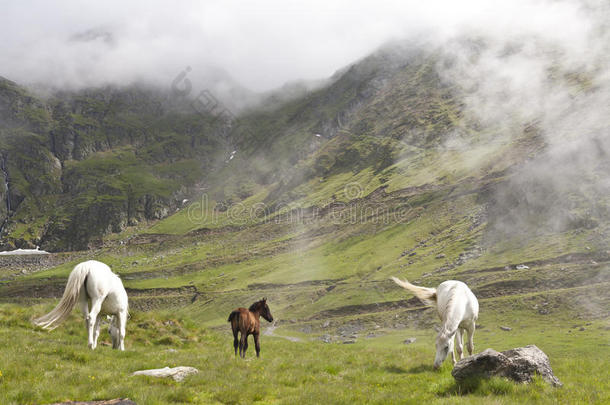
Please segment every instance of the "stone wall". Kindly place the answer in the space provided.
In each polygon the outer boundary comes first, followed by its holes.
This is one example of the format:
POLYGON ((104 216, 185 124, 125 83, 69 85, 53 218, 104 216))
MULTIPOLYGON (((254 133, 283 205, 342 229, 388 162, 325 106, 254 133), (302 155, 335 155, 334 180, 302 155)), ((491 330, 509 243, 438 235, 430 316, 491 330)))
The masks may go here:
POLYGON ((25 268, 33 266, 49 267, 54 265, 55 261, 52 254, 32 254, 30 255, 0 255, 0 268, 25 268))

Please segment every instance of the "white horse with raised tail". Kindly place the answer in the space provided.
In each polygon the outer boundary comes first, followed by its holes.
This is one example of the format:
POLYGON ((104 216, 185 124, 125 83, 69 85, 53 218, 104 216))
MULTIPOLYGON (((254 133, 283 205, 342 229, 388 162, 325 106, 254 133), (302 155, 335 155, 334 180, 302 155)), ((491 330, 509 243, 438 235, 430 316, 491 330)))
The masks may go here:
POLYGON ((472 355, 474 348, 473 338, 475 330, 475 324, 478 317, 479 305, 475 296, 465 283, 460 281, 450 280, 441 283, 436 289, 417 286, 392 276, 393 281, 400 286, 412 292, 420 301, 429 306, 436 304, 438 314, 442 322, 442 325, 436 340, 436 354, 434 362, 434 368, 439 368, 450 352, 455 365, 456 357, 454 351, 454 336, 457 340, 457 351, 459 359, 463 359, 463 349, 464 333, 468 331, 468 341, 467 346, 469 354, 472 355))
POLYGON ((124 344, 125 330, 128 313, 128 300, 126 291, 119 277, 111 271, 110 267, 99 261, 91 260, 76 265, 70 274, 62 298, 53 310, 40 318, 34 319, 33 323, 45 329, 52 330, 61 324, 70 314, 74 307, 78 303, 85 318, 88 332, 88 347, 92 349, 96 348, 100 330, 101 313, 111 315, 110 332, 114 348, 124 350, 124 344))

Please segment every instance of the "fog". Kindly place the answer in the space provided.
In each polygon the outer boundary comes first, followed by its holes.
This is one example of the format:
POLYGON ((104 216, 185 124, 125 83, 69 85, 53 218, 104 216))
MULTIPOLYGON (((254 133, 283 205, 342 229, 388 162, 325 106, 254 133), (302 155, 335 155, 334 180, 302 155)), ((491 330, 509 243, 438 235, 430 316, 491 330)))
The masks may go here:
MULTIPOLYGON (((477 120, 495 139, 521 136, 526 125, 532 125, 547 145, 547 158, 526 164, 512 186, 497 197, 496 211, 507 213, 522 204, 552 213, 555 229, 561 229, 567 221, 564 207, 554 209, 570 192, 578 192, 581 198, 592 198, 591 207, 597 206, 596 198, 608 190, 608 175, 602 164, 609 154, 607 118, 610 114, 609 34, 610 4, 603 1, 512 1, 501 4, 485 1, 313 1, 305 2, 272 0, 247 2, 210 0, 178 2, 142 1, 123 2, 39 1, 4 2, 0 19, 0 75, 24 85, 74 89, 109 84, 123 85, 135 82, 149 82, 169 87, 175 78, 186 71, 195 91, 205 88, 233 109, 257 100, 256 93, 279 88, 290 82, 313 82, 324 79, 382 46, 416 38, 441 54, 440 78, 461 88, 466 113, 477 120), (585 194, 581 177, 586 175, 591 181, 585 194), (540 183, 550 188, 542 193, 540 183)), ((507 223, 517 227, 529 218, 518 209, 507 223)))
MULTIPOLYGON (((445 81, 455 84, 462 90, 466 113, 475 119, 492 142, 513 141, 529 130, 535 132, 542 152, 537 156, 524 156, 521 164, 510 169, 512 176, 496 190, 490 210, 490 237, 492 241, 509 236, 517 236, 522 239, 527 234, 550 231, 556 232, 581 227, 595 227, 600 220, 607 220, 609 207, 607 197, 610 193, 610 126, 607 119, 610 114, 610 63, 608 57, 610 51, 609 8, 607 4, 589 3, 570 16, 564 25, 559 25, 551 32, 540 30, 513 32, 498 36, 493 32, 474 28, 449 39, 443 47, 445 58, 438 70, 445 81)), ((473 138, 461 139, 465 147, 473 138)))
POLYGON ((247 90, 258 92, 277 88, 287 82, 328 78, 335 71, 364 56, 389 40, 422 35, 443 41, 465 31, 475 30, 491 37, 511 36, 526 33, 538 33, 577 49, 583 46, 581 42, 587 34, 586 5, 576 2, 548 1, 512 1, 505 4, 483 1, 325 1, 317 0, 305 2, 278 0, 245 2, 221 0, 169 2, 143 0, 126 2, 38 1, 3 2, 0 20, 0 75, 22 84, 75 88, 108 84, 124 84, 141 81, 166 85, 187 66, 192 68, 191 80, 198 85, 220 90, 238 88, 237 97, 242 97, 247 90))

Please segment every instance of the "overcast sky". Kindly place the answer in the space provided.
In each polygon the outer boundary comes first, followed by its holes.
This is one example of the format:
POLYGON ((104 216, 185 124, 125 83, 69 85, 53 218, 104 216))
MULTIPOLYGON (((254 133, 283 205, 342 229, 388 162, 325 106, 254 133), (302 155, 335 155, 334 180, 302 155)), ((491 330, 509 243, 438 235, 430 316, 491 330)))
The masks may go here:
POLYGON ((534 31, 560 42, 568 42, 577 49, 588 34, 587 14, 578 1, 531 1, 515 0, 503 2, 466 0, 454 1, 379 1, 282 0, 254 1, 212 0, 200 1, 43 1, 0 1, 0 75, 24 84, 43 83, 55 86, 81 86, 149 80, 167 83, 188 65, 193 73, 210 74, 210 69, 224 72, 248 88, 259 91, 277 87, 288 81, 327 78, 338 69, 366 55, 385 42, 422 33, 442 39, 464 30, 481 31, 493 36, 505 36, 534 31))

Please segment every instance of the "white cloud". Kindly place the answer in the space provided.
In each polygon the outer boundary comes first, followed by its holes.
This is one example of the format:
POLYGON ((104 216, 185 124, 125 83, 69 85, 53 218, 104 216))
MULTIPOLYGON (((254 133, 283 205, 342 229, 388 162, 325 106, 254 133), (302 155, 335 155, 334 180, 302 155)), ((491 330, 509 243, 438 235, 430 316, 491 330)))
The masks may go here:
POLYGON ((0 25, 0 74, 21 83, 44 83, 59 86, 97 85, 109 82, 124 83, 136 80, 150 80, 167 83, 186 66, 193 67, 193 75, 222 70, 240 83, 253 90, 268 90, 293 80, 326 78, 338 69, 369 53, 386 41, 421 33, 446 38, 465 29, 483 32, 492 36, 507 36, 535 32, 580 50, 590 27, 579 3, 571 1, 514 1, 501 3, 484 1, 337 1, 315 0, 306 2, 281 0, 257 1, 217 0, 172 2, 171 1, 126 1, 87 2, 79 1, 23 1, 3 4, 0 25))

